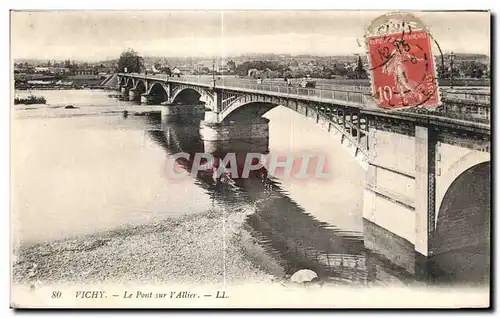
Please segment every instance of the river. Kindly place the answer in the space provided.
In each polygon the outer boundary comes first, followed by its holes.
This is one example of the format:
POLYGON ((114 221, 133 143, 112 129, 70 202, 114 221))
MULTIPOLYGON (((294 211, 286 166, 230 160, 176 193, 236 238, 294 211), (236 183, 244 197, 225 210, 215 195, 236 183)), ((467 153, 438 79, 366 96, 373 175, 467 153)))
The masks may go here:
MULTIPOLYGON (((248 255, 247 259, 259 269, 277 277, 288 277, 301 268, 313 269, 325 283, 357 285, 411 285, 415 283, 459 283, 486 280, 489 267, 477 267, 459 275, 436 269, 448 266, 429 266, 420 274, 389 261, 395 256, 376 253, 366 247, 366 224, 362 218, 364 171, 341 146, 331 141, 330 137, 312 122, 284 107, 277 107, 264 116, 270 120, 268 153, 298 153, 306 151, 320 151, 328 156, 331 179, 319 181, 301 181, 286 179, 238 181, 232 189, 219 188, 203 178, 188 178, 178 182, 172 181, 165 172, 166 163, 180 145, 188 152, 204 148, 199 134, 200 122, 163 124, 159 119, 148 116, 121 116, 120 107, 134 104, 109 97, 110 91, 61 90, 32 92, 47 99, 48 106, 16 106, 12 112, 12 228, 15 242, 23 248, 88 235, 98 235, 111 230, 158 223, 168 219, 200 215, 212 209, 230 212, 239 209, 248 211, 239 226, 248 234, 246 240, 255 243, 260 252, 248 255), (78 109, 63 109, 69 103, 78 109)), ((467 261, 470 250, 440 259, 432 263, 467 261)), ((21 97, 28 92, 17 92, 21 97)))

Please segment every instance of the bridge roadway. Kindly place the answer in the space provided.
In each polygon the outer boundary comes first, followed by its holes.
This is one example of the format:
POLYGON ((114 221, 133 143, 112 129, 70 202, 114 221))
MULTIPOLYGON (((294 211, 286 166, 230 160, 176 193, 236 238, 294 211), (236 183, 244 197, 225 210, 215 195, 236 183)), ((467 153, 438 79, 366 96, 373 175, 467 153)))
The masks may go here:
MULTIPOLYGON (((448 86, 440 86, 440 94, 442 98, 447 98, 452 99, 484 102, 489 104, 491 101, 490 87, 455 87, 454 89, 448 86)), ((336 84, 335 80, 321 79, 313 79, 316 83, 315 89, 326 91, 338 91, 361 92, 365 94, 371 94, 371 87, 362 82, 358 85, 336 84)), ((202 75, 198 76, 194 75, 184 75, 180 77, 170 77, 166 75, 155 74, 157 75, 147 75, 148 79, 167 80, 174 82, 201 83, 208 84, 212 84, 214 79, 212 76, 202 75)), ((218 76, 214 78, 220 86, 233 87, 239 87, 242 85, 247 85, 253 87, 258 84, 256 79, 235 77, 236 76, 218 76)), ((286 87, 288 86, 283 79, 264 79, 259 87, 273 86, 286 87)), ((292 86, 298 89, 301 79, 291 79, 292 86)), ((137 76, 142 77, 147 76, 143 73, 131 73, 137 76)), ((281 91, 286 91, 282 87, 281 91)))
MULTIPOLYGON (((371 95, 371 87, 347 85, 323 85, 324 88, 304 88, 296 85, 292 86, 286 85, 284 81, 268 80, 260 84, 255 80, 242 78, 226 77, 216 78, 205 76, 193 76, 171 77, 164 75, 151 75, 131 73, 118 75, 149 81, 159 81, 168 83, 189 85, 202 87, 206 89, 215 89, 248 93, 256 94, 263 93, 267 95, 282 98, 300 100, 304 102, 312 102, 333 104, 345 106, 352 108, 358 108, 363 112, 367 110, 372 112, 380 111, 371 95)), ((452 90, 448 88, 441 88, 439 92, 442 103, 440 111, 430 114, 425 111, 413 110, 408 111, 402 110, 394 112, 406 116, 411 117, 448 118, 444 120, 449 124, 465 125, 487 130, 490 130, 491 99, 490 92, 473 90, 452 90)), ((228 97, 222 104, 223 108, 233 101, 228 97)))
MULTIPOLYGON (((296 81, 292 86, 288 86, 283 80, 271 79, 267 79, 260 83, 253 79, 244 78, 226 77, 215 77, 215 88, 235 90, 233 89, 245 90, 253 92, 262 91, 278 93, 280 95, 272 94, 276 96, 287 96, 294 95, 302 99, 307 96, 308 100, 322 102, 334 102, 338 101, 347 102, 342 104, 348 106, 357 106, 361 108, 376 108, 376 104, 371 96, 371 87, 360 85, 344 85, 320 83, 316 88, 301 88, 296 81)), ((466 88, 464 87, 452 89, 449 87, 441 87, 439 91, 443 105, 458 105, 463 108, 462 115, 468 109, 467 106, 474 106, 479 116, 472 116, 472 118, 483 117, 490 120, 491 96, 489 90, 483 87, 466 88)), ((207 76, 193 76, 171 77, 164 75, 150 75, 133 73, 131 74, 123 74, 147 80, 156 80, 195 85, 199 85, 207 88, 214 87, 214 78, 207 76)))

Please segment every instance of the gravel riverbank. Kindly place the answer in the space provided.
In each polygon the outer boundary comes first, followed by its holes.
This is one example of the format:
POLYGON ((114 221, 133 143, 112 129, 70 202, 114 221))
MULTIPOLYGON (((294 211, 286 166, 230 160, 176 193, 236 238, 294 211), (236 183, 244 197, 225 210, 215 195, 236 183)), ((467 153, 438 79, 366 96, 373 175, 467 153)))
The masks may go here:
POLYGON ((148 282, 190 284, 221 283, 225 280, 227 284, 233 284, 253 282, 271 282, 277 278, 269 272, 270 267, 274 275, 281 270, 274 264, 267 264, 265 269, 250 260, 260 259, 262 254, 269 263, 269 258, 265 256, 265 252, 242 226, 246 217, 245 211, 226 211, 221 209, 208 210, 204 213, 167 219, 153 224, 125 227, 115 230, 64 240, 50 242, 18 248, 13 259, 13 282, 30 283, 74 282, 85 283, 135 281, 148 282))

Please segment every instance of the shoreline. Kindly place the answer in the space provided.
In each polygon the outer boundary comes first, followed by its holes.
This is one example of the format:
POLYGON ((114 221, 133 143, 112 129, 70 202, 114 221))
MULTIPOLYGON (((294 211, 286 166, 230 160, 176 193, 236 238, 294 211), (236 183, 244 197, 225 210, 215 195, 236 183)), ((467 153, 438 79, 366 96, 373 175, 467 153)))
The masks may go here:
POLYGON ((265 251, 244 228, 244 223, 248 214, 244 211, 225 211, 221 209, 217 210, 210 209, 202 213, 168 218, 151 224, 126 226, 116 229, 65 239, 14 248, 12 259, 12 282, 17 283, 35 285, 51 283, 90 283, 136 281, 156 283, 201 284, 222 283, 234 284, 247 283, 270 283, 277 280, 277 277, 250 260, 260 258, 265 251), (225 235, 223 231, 223 217, 225 221, 225 235))

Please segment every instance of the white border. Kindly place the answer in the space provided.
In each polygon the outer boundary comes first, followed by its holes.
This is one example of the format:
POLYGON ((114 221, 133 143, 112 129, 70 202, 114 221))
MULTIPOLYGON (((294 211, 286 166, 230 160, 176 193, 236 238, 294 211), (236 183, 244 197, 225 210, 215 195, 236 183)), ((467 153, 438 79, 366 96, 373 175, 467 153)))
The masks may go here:
MULTIPOLYGON (((55 9, 139 9, 222 9, 226 10, 237 9, 279 9, 284 10, 313 9, 318 10, 322 9, 381 10, 387 11, 402 10, 451 10, 450 5, 454 5, 452 10, 491 9, 495 12, 499 12, 499 1, 487 1, 483 0, 446 2, 431 0, 409 1, 405 2, 392 0, 381 3, 370 1, 330 1, 298 0, 278 1, 260 0, 244 1, 200 0, 185 0, 177 2, 168 1, 157 1, 151 2, 132 0, 115 1, 113 6, 100 0, 87 0, 79 3, 67 1, 25 1, 19 0, 12 3, 13 7, 7 8, 9 2, 5 1, 0 5, 5 6, 1 12, 2 29, 0 33, 6 48, 3 52, 2 75, 3 105, 0 109, 1 131, 0 146, 6 152, 2 152, 2 176, 1 189, 2 201, 3 232, 2 249, 3 259, 1 263, 2 293, 2 317, 12 316, 14 312, 8 309, 8 305, 10 297, 10 277, 6 274, 11 271, 7 258, 9 254, 9 216, 10 212, 9 203, 9 180, 5 176, 9 176, 9 137, 10 74, 9 41, 9 9, 42 9, 46 10, 55 9), (380 7, 373 7, 379 3, 380 7)), ((82 317, 85 313, 72 313, 71 316, 82 317)), ((124 314, 122 312, 111 313, 118 317, 124 314)), ((100 316, 104 314, 92 312, 92 316, 100 316)), ((144 313, 135 313, 129 316, 140 316, 144 313)), ((498 52, 494 53, 493 59, 498 59, 498 52)), ((437 313, 424 312, 425 315, 433 315, 437 313)), ((34 313, 25 314, 26 317, 34 316, 34 313)), ((498 84, 494 87, 494 91, 498 92, 498 84)), ((256 313, 260 316, 265 316, 270 314, 256 313)), ((178 313, 171 312, 167 315, 178 315, 178 313)), ((383 311, 377 315, 387 315, 383 311)), ((159 312, 160 316, 167 314, 159 312)), ((495 224, 497 231, 499 224, 495 224)), ((493 119, 498 122, 497 116, 493 119)), ((344 313, 334 313, 337 314, 344 315, 344 313)))

